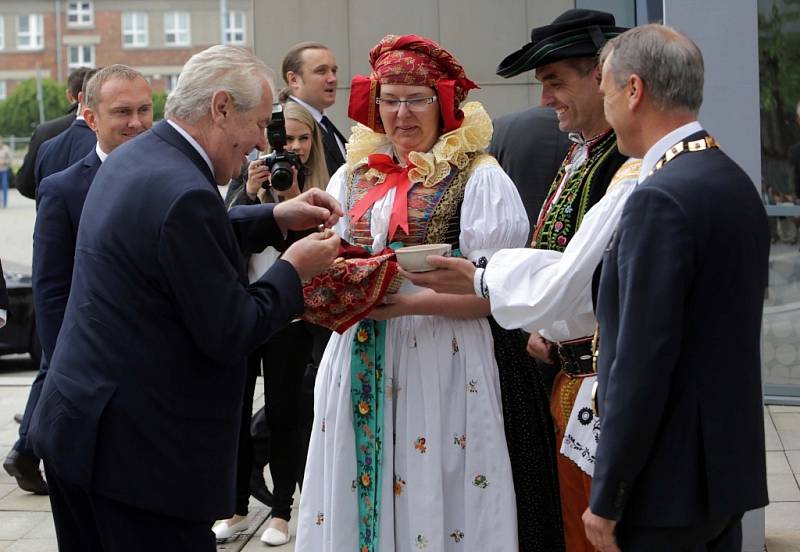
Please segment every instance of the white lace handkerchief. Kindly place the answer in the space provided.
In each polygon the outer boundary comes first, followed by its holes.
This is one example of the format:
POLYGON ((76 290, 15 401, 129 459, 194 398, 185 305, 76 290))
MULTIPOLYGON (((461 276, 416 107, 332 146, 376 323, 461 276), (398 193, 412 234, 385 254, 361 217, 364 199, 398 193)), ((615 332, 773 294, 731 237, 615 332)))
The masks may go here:
POLYGON ((569 420, 566 427, 565 436, 561 444, 560 453, 573 461, 589 476, 593 476, 596 452, 600 429, 600 418, 594 415, 592 408, 591 391, 597 376, 584 378, 580 388, 569 420))

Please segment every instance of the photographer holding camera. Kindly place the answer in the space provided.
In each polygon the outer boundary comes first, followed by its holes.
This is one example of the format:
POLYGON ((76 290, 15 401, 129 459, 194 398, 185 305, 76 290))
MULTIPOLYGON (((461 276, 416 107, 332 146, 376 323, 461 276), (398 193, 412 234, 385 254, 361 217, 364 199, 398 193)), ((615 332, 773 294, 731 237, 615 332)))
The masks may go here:
POLYGON ((323 146, 319 129, 310 113, 298 104, 291 102, 284 104, 281 112, 273 112, 273 119, 267 130, 269 143, 272 150, 268 155, 250 163, 245 191, 252 202, 258 197, 261 203, 270 201, 269 194, 275 202, 293 198, 306 189, 314 187, 324 190, 329 179, 325 163, 323 146), (263 193, 259 196, 260 189, 263 193))
MULTIPOLYGON (((313 395, 306 387, 313 387, 313 372, 309 376, 310 384, 304 378, 312 361, 311 354, 313 339, 306 322, 296 321, 280 331, 249 356, 248 363, 248 380, 243 408, 243 425, 238 454, 237 496, 236 515, 217 524, 213 529, 218 539, 227 538, 246 528, 251 475, 262 480, 264 463, 252 458, 249 427, 256 377, 263 362, 266 419, 272 445, 269 460, 273 484, 271 519, 261 537, 262 541, 275 547, 290 541, 288 524, 296 484, 302 484, 313 413, 313 395)), ((329 178, 319 129, 310 113, 299 104, 288 102, 281 111, 275 111, 266 133, 272 152, 249 163, 246 183, 233 200, 232 205, 279 202, 290 199, 311 188, 325 189, 329 178)), ((248 277, 257 280, 275 261, 280 254, 271 247, 258 254, 251 256, 248 263, 248 277)))

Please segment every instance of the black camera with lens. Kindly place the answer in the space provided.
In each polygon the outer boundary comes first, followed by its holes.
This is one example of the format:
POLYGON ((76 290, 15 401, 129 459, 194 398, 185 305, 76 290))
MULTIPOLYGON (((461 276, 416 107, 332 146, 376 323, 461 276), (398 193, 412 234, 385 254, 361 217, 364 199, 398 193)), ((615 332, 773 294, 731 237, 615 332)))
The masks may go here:
POLYGON ((267 188, 271 185, 275 190, 283 192, 291 188, 293 180, 292 166, 298 170, 298 183, 301 191, 305 180, 305 173, 303 165, 299 157, 296 153, 284 149, 287 141, 284 118, 282 110, 273 111, 271 121, 267 128, 267 139, 273 151, 261 159, 271 172, 270 181, 265 181, 261 186, 267 188))

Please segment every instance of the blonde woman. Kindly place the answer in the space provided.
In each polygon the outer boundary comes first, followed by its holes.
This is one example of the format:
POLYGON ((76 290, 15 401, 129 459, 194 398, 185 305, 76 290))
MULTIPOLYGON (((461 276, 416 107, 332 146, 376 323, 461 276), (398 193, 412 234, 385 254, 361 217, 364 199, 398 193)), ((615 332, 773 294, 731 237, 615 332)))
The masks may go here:
POLYGON ((259 160, 251 162, 248 171, 248 181, 244 190, 253 202, 260 190, 260 202, 280 201, 294 197, 304 190, 313 187, 319 188, 324 190, 328 183, 329 177, 325 163, 324 150, 319 128, 312 116, 305 108, 294 102, 286 102, 283 106, 283 115, 285 120, 286 134, 286 144, 285 149, 297 154, 303 166, 292 186, 283 193, 271 188, 266 190, 261 184, 269 180, 269 169, 259 160))

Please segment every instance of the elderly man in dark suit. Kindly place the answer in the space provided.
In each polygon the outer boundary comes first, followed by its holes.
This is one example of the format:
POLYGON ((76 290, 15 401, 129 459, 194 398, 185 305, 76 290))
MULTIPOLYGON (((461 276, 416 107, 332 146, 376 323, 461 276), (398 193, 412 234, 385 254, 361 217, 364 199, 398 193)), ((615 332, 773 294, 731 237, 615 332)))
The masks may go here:
POLYGON ((34 167, 39 149, 44 142, 56 136, 66 130, 76 118, 77 113, 80 107, 78 99, 82 90, 86 74, 92 70, 85 67, 81 67, 72 71, 68 77, 67 84, 66 96, 70 106, 66 114, 38 125, 32 134, 24 160, 16 175, 16 187, 21 194, 31 199, 36 199, 36 184, 34 174, 34 167))
POLYGON ((0 262, 0 328, 4 326, 7 320, 8 313, 9 301, 7 289, 2 269, 2 265, 0 262))
MULTIPOLYGON (((42 143, 37 153, 34 168, 34 183, 36 190, 44 178, 61 171, 82 159, 96 146, 96 135, 87 123, 81 110, 77 115, 75 119, 66 130, 42 143)), ((83 102, 86 84, 97 71, 93 69, 86 72, 82 90, 78 97, 79 105, 83 102)))
POLYGON ((702 53, 688 37, 667 26, 649 25, 632 30, 609 42, 602 52, 606 117, 617 132, 620 151, 643 159, 638 187, 629 197, 616 232, 604 255, 597 308, 599 326, 598 405, 602 419, 590 504, 584 516, 587 536, 600 550, 616 552, 741 551, 741 517, 745 511, 767 505, 767 497, 760 354, 760 332, 768 269, 769 235, 766 214, 754 184, 696 121, 702 98, 704 75, 702 53))
POLYGON ((124 65, 112 65, 101 70, 87 83, 83 97, 83 116, 97 137, 97 146, 79 162, 42 180, 38 192, 38 208, 34 234, 33 279, 34 304, 38 333, 43 352, 40 370, 32 385, 19 431, 19 438, 4 463, 5 470, 16 478, 21 489, 38 494, 47 494, 47 487, 38 469, 39 460, 29 445, 27 437, 31 416, 38 400, 62 323, 71 285, 78 225, 84 202, 90 186, 102 162, 116 147, 151 128, 153 115, 152 90, 142 74, 124 65))
POLYGON ((261 279, 248 286, 241 251, 261 250, 270 243, 282 248, 287 231, 334 224, 342 209, 329 195, 317 189, 278 205, 240 207, 229 218, 216 186, 227 184, 253 148, 266 149, 265 130, 272 112, 271 70, 244 48, 216 45, 190 58, 166 104, 166 120, 117 149, 101 166, 87 196, 78 231, 72 285, 63 324, 31 425, 30 440, 45 464, 60 551, 146 550, 155 542, 167 550, 215 551, 212 520, 229 517, 234 511, 235 458, 245 375, 245 355, 303 311, 302 282, 329 267, 338 252, 338 237, 320 231, 294 243, 261 279))

